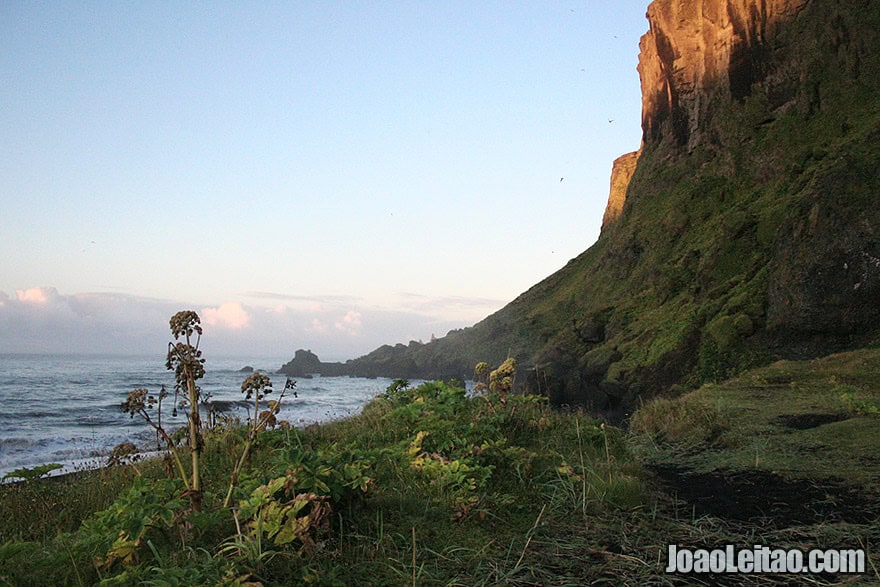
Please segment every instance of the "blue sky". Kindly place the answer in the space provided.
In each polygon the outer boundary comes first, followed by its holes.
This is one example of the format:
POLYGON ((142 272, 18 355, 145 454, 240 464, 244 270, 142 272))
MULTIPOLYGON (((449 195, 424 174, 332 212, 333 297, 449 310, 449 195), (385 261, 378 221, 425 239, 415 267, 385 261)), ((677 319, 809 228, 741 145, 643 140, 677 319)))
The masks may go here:
POLYGON ((327 358, 352 358, 382 344, 429 338, 486 317, 587 248, 598 237, 613 158, 638 147, 641 135, 637 56, 647 2, 78 2, 0 4, 0 246, 0 350, 134 352, 164 347, 168 316, 178 309, 195 308, 209 324, 204 343, 223 353, 284 354, 304 346, 327 358))

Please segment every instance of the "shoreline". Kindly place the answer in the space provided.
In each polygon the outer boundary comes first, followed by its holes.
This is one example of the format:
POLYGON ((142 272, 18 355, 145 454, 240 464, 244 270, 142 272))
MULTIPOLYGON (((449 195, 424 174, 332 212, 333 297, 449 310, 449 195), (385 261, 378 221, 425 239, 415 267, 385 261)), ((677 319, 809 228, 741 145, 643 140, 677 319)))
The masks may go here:
MULTIPOLYGON (((68 361, 62 364, 45 363, 36 358, 8 368, 5 383, 0 384, 0 397, 11 398, 29 389, 23 402, 6 402, 5 409, 0 405, 0 478, 13 470, 55 463, 64 465, 63 472, 52 472, 55 476, 81 469, 95 469, 104 465, 114 447, 124 442, 132 442, 143 452, 156 451, 155 436, 146 424, 130 418, 118 408, 131 388, 146 387, 155 393, 163 382, 169 390, 166 369, 155 365, 145 366, 142 360, 101 363, 68 361)), ((317 377, 298 381, 297 396, 289 393, 285 396, 280 417, 298 428, 346 417, 359 413, 363 405, 385 390, 392 380, 342 377, 317 377)), ((254 409, 239 391, 243 377, 239 370, 222 369, 222 364, 221 369, 207 372, 201 384, 203 392, 211 396, 210 400, 229 416, 246 420, 248 408, 254 409)), ((171 401, 163 405, 163 425, 168 429, 184 426, 183 415, 173 419, 171 401)), ((267 400, 277 398, 284 380, 274 375, 275 391, 267 400)))
POLYGON ((61 464, 61 468, 55 469, 41 476, 31 480, 18 477, 0 479, 0 488, 10 486, 20 485, 31 482, 58 481, 107 470, 116 467, 124 467, 136 465, 142 462, 161 458, 166 451, 154 451, 132 453, 136 460, 127 459, 123 462, 110 464, 107 459, 109 455, 102 457, 94 457, 66 463, 48 463, 38 464, 31 467, 19 467, 15 469, 33 469, 44 465, 55 464, 61 464), (93 465, 80 467, 80 465, 93 465))

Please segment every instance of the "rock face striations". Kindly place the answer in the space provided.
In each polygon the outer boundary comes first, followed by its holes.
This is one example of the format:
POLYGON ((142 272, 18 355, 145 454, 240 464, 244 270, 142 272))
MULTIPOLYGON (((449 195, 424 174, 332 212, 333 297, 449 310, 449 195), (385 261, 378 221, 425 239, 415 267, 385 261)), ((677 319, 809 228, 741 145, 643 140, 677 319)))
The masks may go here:
POLYGON ((773 68, 772 53, 780 31, 803 10, 808 0, 657 0, 650 5, 647 12, 650 29, 640 40, 639 71, 642 89, 642 124, 646 140, 657 142, 667 137, 692 147, 699 143, 702 122, 710 111, 729 98, 740 100, 750 95, 754 84, 764 81, 773 68))
MULTIPOLYGON (((638 71, 641 77, 643 141, 658 155, 687 157, 726 179, 750 178, 759 190, 768 182, 799 177, 794 185, 782 187, 777 199, 790 205, 785 220, 778 223, 768 255, 769 266, 764 317, 771 330, 842 334, 860 331, 880 318, 876 214, 869 202, 876 194, 871 169, 878 162, 860 147, 876 140, 876 125, 878 58, 877 4, 866 1, 823 2, 804 0, 656 0, 646 11, 650 29, 641 39, 638 71), (734 161, 730 157, 750 145, 757 150, 734 161), (794 149, 800 157, 785 157, 780 151, 794 149), (795 126, 782 134, 781 125, 795 126)), ((632 193, 655 191, 643 183, 632 193)), ((767 215, 766 206, 754 212, 767 215)))
POLYGON ((521 367, 516 383, 555 401, 624 414, 639 398, 723 378, 778 357, 813 356, 880 342, 880 107, 880 2, 865 0, 655 0, 647 9, 649 30, 641 39, 638 71, 642 87, 642 142, 640 150, 615 160, 602 234, 595 244, 564 267, 479 324, 424 345, 385 347, 355 361, 359 368, 378 375, 393 366, 397 377, 467 377, 479 360, 497 364, 511 355, 521 367))
MULTIPOLYGON (((804 9, 809 0, 657 0, 648 6, 649 31, 641 37, 638 70, 641 84, 643 142, 657 144, 669 141, 692 150, 718 138, 710 131, 713 112, 725 107, 731 100, 741 101, 751 95, 756 84, 764 84, 779 106, 793 106, 797 97, 810 89, 802 84, 806 76, 801 64, 790 62, 782 66, 774 56, 780 34, 804 9)), ((626 173, 619 174, 628 181, 635 165, 634 154, 627 154, 616 161, 612 173, 612 186, 603 226, 618 216, 625 200, 625 184, 616 180, 618 163, 625 164, 626 173)))

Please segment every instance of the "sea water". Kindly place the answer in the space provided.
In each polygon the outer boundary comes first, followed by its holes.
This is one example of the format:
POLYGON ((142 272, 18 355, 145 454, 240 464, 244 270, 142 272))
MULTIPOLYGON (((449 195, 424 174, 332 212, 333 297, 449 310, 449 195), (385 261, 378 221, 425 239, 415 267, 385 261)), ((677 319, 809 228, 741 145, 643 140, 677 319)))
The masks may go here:
MULTIPOLYGON (((44 355, 0 354, 0 476, 18 468, 57 462, 65 466, 61 473, 102 465, 114 446, 123 442, 132 442, 144 451, 157 450, 156 435, 141 418, 124 413, 120 407, 132 389, 145 388, 157 395, 163 384, 170 395, 162 404, 162 423, 168 430, 184 426, 186 415, 181 408, 174 417, 174 373, 165 369, 165 355, 134 357, 83 355, 44 355)), ((296 379, 295 394, 289 392, 285 395, 278 418, 299 426, 346 417, 358 413, 364 404, 387 388, 392 380, 339 377, 325 378, 296 379)), ((274 392, 265 399, 277 399, 288 378, 275 372, 288 359, 279 358, 207 358, 205 377, 198 381, 202 394, 221 412, 246 421, 254 403, 245 401, 240 385, 250 373, 240 371, 246 365, 271 376, 274 392)))

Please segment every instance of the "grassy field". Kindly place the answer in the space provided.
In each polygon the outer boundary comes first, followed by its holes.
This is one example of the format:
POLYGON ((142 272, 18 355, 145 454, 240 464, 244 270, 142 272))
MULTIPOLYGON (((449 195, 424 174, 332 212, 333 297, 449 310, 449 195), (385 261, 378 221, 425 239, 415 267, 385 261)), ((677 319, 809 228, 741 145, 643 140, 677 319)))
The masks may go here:
POLYGON ((206 438, 203 509, 193 512, 179 481, 169 476, 161 460, 114 467, 71 477, 3 486, 0 499, 0 585, 645 585, 743 585, 760 584, 867 585, 880 581, 874 551, 880 543, 877 485, 880 461, 876 456, 880 403, 880 350, 864 350, 807 362, 781 362, 673 399, 646 404, 632 419, 630 430, 607 426, 583 414, 553 412, 542 398, 494 392, 469 398, 456 383, 430 383, 413 388, 399 381, 354 418, 301 430, 280 428, 262 432, 234 491, 233 508, 221 507, 235 462, 241 452, 246 429, 234 426, 215 429, 206 438), (867 575, 786 576, 665 575, 667 544, 697 547, 770 545, 787 548, 865 548, 870 555, 867 575))

